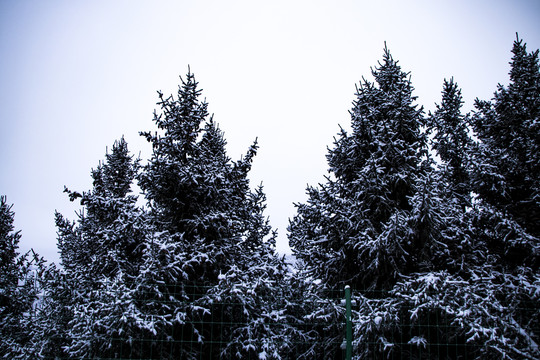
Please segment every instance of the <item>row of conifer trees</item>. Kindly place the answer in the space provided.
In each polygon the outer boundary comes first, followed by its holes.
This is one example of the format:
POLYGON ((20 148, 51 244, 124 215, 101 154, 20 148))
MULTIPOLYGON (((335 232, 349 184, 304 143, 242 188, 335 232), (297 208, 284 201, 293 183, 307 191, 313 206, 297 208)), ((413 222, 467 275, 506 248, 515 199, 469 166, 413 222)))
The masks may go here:
POLYGON ((513 44, 509 85, 499 85, 491 101, 476 100, 474 112, 463 114, 461 90, 453 79, 443 81, 442 99, 434 112, 425 113, 417 104, 410 78, 385 47, 382 61, 372 70, 373 80, 359 83, 351 111, 351 131, 340 130, 327 154, 329 172, 324 183, 307 188, 308 201, 296 205, 297 213, 290 221, 288 236, 297 263, 293 267, 274 251, 276 235, 264 213, 266 199, 262 187, 250 187, 248 175, 258 147, 255 141, 242 158, 234 161, 227 156, 225 136, 208 113, 193 73, 188 72, 174 97, 159 93, 158 109, 153 114, 157 130, 140 133, 152 146, 152 157, 145 162, 133 157, 122 137, 92 172, 93 187, 85 193, 64 189, 71 201, 80 201, 82 209, 75 222, 55 213, 61 265, 49 264, 33 252, 21 256, 17 251, 20 235, 13 227, 14 212, 3 196, 0 207, 0 353, 3 358, 46 359, 199 359, 222 358, 282 359, 337 359, 343 357, 344 306, 340 300, 345 284, 353 287, 353 358, 440 359, 540 359, 540 81, 538 51, 529 53, 519 38, 513 44), (135 183, 141 189, 141 199, 131 191, 135 183))

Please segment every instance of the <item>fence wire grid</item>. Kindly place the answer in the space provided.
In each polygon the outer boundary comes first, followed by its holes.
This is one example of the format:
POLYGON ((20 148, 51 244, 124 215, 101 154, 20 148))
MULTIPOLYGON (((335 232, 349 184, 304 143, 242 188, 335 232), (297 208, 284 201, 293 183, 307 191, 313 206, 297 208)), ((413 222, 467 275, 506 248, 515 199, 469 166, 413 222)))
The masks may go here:
MULTIPOLYGON (((387 359, 470 359, 485 358, 482 351, 485 345, 468 341, 462 337, 451 335, 460 333, 459 325, 443 313, 435 311, 421 323, 409 321, 408 311, 403 309, 391 338, 386 344, 382 338, 362 338, 358 333, 358 315, 360 306, 365 306, 355 295, 356 291, 349 288, 325 292, 323 297, 299 295, 296 300, 267 298, 263 295, 256 296, 254 306, 269 309, 282 310, 279 317, 267 312, 259 318, 250 317, 246 312, 246 303, 239 301, 213 301, 203 306, 195 305, 211 291, 212 287, 194 286, 183 288, 181 293, 169 293, 175 298, 182 298, 183 311, 192 311, 183 323, 157 324, 154 332, 133 326, 124 330, 90 325, 93 330, 77 336, 73 331, 68 338, 50 338, 51 342, 65 349, 64 356, 55 355, 43 358, 52 360, 75 359, 122 359, 126 360, 177 359, 352 359, 368 358, 387 359), (367 350, 370 356, 360 354, 359 347, 367 350), (423 334, 412 342, 411 334, 423 334), (73 356, 73 349, 83 351, 73 356)), ((155 298, 150 293, 135 302, 142 308, 149 307, 175 313, 176 300, 155 298)), ((97 311, 91 321, 101 322, 97 311)), ((155 319, 168 315, 155 313, 155 319)), ((538 309, 538 304, 531 304, 531 309, 538 309)), ((380 326, 375 319, 373 326, 380 326)), ((385 297, 382 291, 377 297, 385 297)), ((116 312, 118 318, 122 312, 116 312)))

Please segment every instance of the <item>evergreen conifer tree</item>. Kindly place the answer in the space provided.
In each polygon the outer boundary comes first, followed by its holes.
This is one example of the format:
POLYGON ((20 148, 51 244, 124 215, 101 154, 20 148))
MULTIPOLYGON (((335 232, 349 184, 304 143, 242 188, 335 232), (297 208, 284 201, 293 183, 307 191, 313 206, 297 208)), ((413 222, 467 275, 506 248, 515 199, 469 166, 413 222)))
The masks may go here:
MULTIPOLYGON (((138 275, 142 260, 142 252, 148 229, 143 211, 136 206, 137 197, 129 194, 131 185, 138 168, 138 161, 133 159, 128 150, 126 141, 122 138, 113 145, 111 154, 107 153, 105 161, 92 171, 93 187, 91 191, 80 193, 65 189, 72 201, 79 198, 84 209, 76 222, 71 222, 56 212, 56 222, 58 230, 58 244, 65 275, 53 274, 57 287, 49 290, 52 298, 57 297, 44 310, 54 313, 67 313, 71 318, 68 323, 66 337, 69 343, 63 348, 70 357, 94 356, 99 357, 131 353, 131 347, 124 344, 120 339, 131 336, 130 332, 138 332, 137 326, 131 327, 123 321, 125 317, 124 311, 132 306, 131 288, 135 279, 138 275)), ((57 319, 63 323, 66 316, 62 316, 57 319)))
POLYGON ((481 199, 501 211, 507 213, 522 227, 535 236, 540 236, 540 150, 540 69, 537 50, 531 53, 527 52, 525 43, 518 38, 513 44, 510 77, 510 82, 508 86, 499 85, 492 101, 477 100, 475 104, 477 110, 473 118, 474 131, 481 142, 476 152, 481 156, 477 160, 478 165, 473 174, 474 189, 479 195, 481 199))
POLYGON ((179 89, 178 99, 160 97, 161 112, 154 117, 161 134, 142 133, 153 145, 153 156, 139 174, 138 160, 134 162, 123 139, 115 143, 110 154, 92 173, 93 187, 91 191, 81 193, 65 189, 72 201, 80 199, 83 209, 74 223, 57 212, 56 220, 63 271, 48 269, 43 289, 46 295, 39 312, 39 325, 35 342, 42 356, 83 357, 130 357, 163 359, 192 358, 221 358, 231 356, 264 356, 278 358, 284 357, 298 332, 284 320, 288 316, 280 306, 280 293, 291 290, 283 287, 287 271, 286 263, 275 254, 275 239, 264 213, 266 198, 261 187, 250 190, 248 176, 257 148, 256 141, 239 161, 234 162, 226 155, 224 135, 212 118, 207 119, 206 103, 198 100, 200 94, 193 73, 189 73, 179 89), (135 196, 128 194, 135 175, 148 201, 148 211, 137 208, 135 196), (47 316, 56 323, 48 328, 43 324, 47 316), (277 326, 268 326, 269 321, 275 321, 277 326))
MULTIPOLYGON (((423 111, 414 104, 413 88, 408 76, 385 48, 382 63, 372 71, 376 83, 364 80, 358 89, 351 113, 352 134, 342 130, 327 156, 331 175, 319 188, 309 187, 307 204, 297 204, 298 213, 289 225, 291 247, 294 253, 307 266, 304 275, 313 280, 319 279, 323 282, 316 288, 323 290, 322 297, 335 294, 347 284, 369 296, 380 297, 394 285, 401 275, 425 268, 433 257, 433 248, 437 248, 437 226, 430 223, 429 202, 431 188, 428 173, 426 138, 421 129, 424 124, 423 111)), ((329 301, 323 310, 316 310, 318 318, 338 318, 343 309, 329 301)), ((326 331, 326 341, 342 332, 341 326, 334 326, 333 335, 326 331)))
POLYGON ((403 72, 386 48, 382 63, 372 72, 376 83, 370 83, 365 79, 358 89, 351 113, 352 135, 342 130, 327 156, 331 175, 319 188, 308 187, 308 204, 297 204, 298 214, 290 223, 290 241, 295 255, 311 267, 314 277, 333 287, 341 288, 348 283, 359 289, 384 288, 391 286, 398 275, 408 269, 417 268, 422 259, 423 254, 416 252, 417 259, 408 259, 404 255, 414 248, 422 248, 426 240, 420 236, 408 236, 417 233, 417 229, 408 229, 407 215, 414 208, 410 198, 418 191, 416 182, 426 173, 422 162, 426 152, 426 138, 420 131, 424 121, 421 110, 414 103, 413 88, 407 74, 403 72))
POLYGON ((461 108, 463 104, 461 90, 451 77, 450 81, 444 80, 441 104, 436 104, 436 111, 428 117, 428 127, 433 133, 432 147, 440 157, 443 163, 441 169, 443 176, 449 185, 448 190, 451 194, 456 196, 464 208, 471 205, 471 187, 469 177, 469 155, 472 145, 472 141, 469 135, 469 128, 470 120, 469 115, 462 115, 461 108))
MULTIPOLYGON (((386 49, 383 61, 373 72, 375 83, 363 82, 351 112, 352 135, 342 130, 328 156, 331 175, 318 188, 308 187, 308 203, 297 205, 298 213, 289 226, 292 250, 305 264, 306 270, 300 273, 308 281, 321 282, 310 291, 325 300, 320 308, 307 313, 305 317, 338 318, 345 309, 329 298, 330 289, 342 288, 346 284, 352 285, 357 306, 353 312, 355 358, 391 357, 410 358, 458 358, 465 355, 488 358, 504 355, 514 358, 534 358, 538 355, 537 334, 531 326, 537 319, 537 293, 531 290, 538 281, 538 274, 528 267, 508 266, 493 246, 504 234, 520 241, 534 240, 531 236, 513 226, 511 221, 470 203, 468 179, 471 143, 466 135, 465 118, 460 114, 461 96, 453 82, 445 82, 442 102, 430 119, 431 128, 435 130, 434 146, 444 164, 437 170, 427 151, 422 112, 413 105, 412 85, 386 49), (492 229, 486 226, 486 217, 490 218, 492 229)), ((328 344, 344 329, 319 331, 322 341, 328 344)))
POLYGON ((0 196, 0 357, 8 359, 32 357, 33 351, 31 344, 34 314, 33 309, 34 304, 38 297, 37 277, 44 264, 43 260, 38 257, 34 252, 21 255, 17 252, 21 236, 19 232, 14 232, 14 214, 12 206, 8 204, 5 196, 0 196))
MULTIPOLYGON (((460 357, 528 359, 539 357, 538 332, 534 324, 538 323, 538 294, 534 289, 540 277, 537 270, 538 239, 525 228, 526 222, 511 210, 521 200, 507 196, 512 188, 526 185, 504 171, 516 155, 513 148, 516 142, 528 142, 510 128, 495 130, 501 123, 480 124, 483 115, 492 120, 496 118, 497 107, 480 101, 476 104, 483 114, 475 113, 473 120, 475 127, 486 126, 476 145, 467 135, 468 116, 463 117, 460 112, 461 102, 460 92, 454 82, 445 82, 441 104, 430 118, 430 126, 435 132, 433 148, 440 155, 442 163, 438 171, 432 172, 438 188, 430 198, 431 206, 444 216, 437 216, 439 223, 444 224, 448 234, 453 235, 454 241, 446 243, 446 266, 436 266, 428 270, 403 276, 394 287, 386 299, 360 298, 367 306, 361 307, 359 322, 357 328, 358 343, 364 357, 377 351, 377 344, 370 350, 366 343, 378 344, 378 351, 404 354, 409 358, 420 358, 426 354, 430 357, 455 358, 460 357), (479 201, 469 201, 473 190, 478 191, 479 201), (491 193, 496 189, 510 191, 506 195, 491 193), (425 331, 433 322, 439 325, 431 331, 425 331), (495 139, 501 135, 506 141, 505 145, 495 139), (496 199, 506 199, 506 206, 496 199), (498 141, 498 149, 490 144, 498 141), (456 209, 455 199, 461 206, 456 209), (396 344, 396 339, 400 339, 401 344, 396 344)), ((527 109, 528 104, 520 104, 517 95, 512 106, 516 109, 527 109)), ((520 80, 528 83, 537 76, 533 70, 520 80)), ((507 113, 508 124, 517 120, 507 113)), ((517 42, 514 46, 514 53, 524 53, 515 49, 522 45, 517 42)), ((531 96, 521 97, 527 101, 531 100, 531 96)), ((505 88, 499 87, 499 96, 505 88)))
POLYGON ((133 267, 140 259, 140 244, 143 236, 140 223, 142 215, 136 207, 137 197, 129 194, 131 185, 138 169, 138 161, 134 161, 130 155, 125 141, 123 138, 113 144, 112 152, 106 155, 105 163, 100 163, 96 169, 92 170, 93 188, 90 192, 79 193, 65 189, 71 200, 81 197, 80 201, 85 211, 81 212, 76 226, 68 221, 60 214, 56 213, 56 221, 59 233, 59 247, 63 266, 67 269, 73 269, 78 275, 83 274, 88 279, 99 279, 102 275, 112 277, 119 272, 134 273, 133 267), (138 226, 133 223, 139 221, 138 226))
MULTIPOLYGON (((161 111, 153 116, 160 133, 142 132, 153 147, 153 155, 139 176, 139 183, 147 198, 151 219, 171 259, 180 259, 162 265, 168 267, 170 273, 179 274, 176 278, 169 277, 163 281, 165 297, 183 301, 185 317, 164 331, 169 334, 183 334, 183 346, 168 355, 173 357, 181 352, 187 357, 192 356, 211 358, 269 353, 279 354, 270 340, 282 331, 261 327, 260 316, 264 313, 272 313, 269 307, 275 306, 274 289, 285 275, 285 263, 274 254, 274 237, 269 236, 271 229, 263 214, 265 198, 262 188, 251 191, 248 176, 257 148, 256 141, 241 159, 235 162, 226 155, 224 135, 207 111, 207 102, 199 100, 201 92, 193 74, 189 72, 179 88, 177 98, 160 96, 161 111), (264 307, 259 298, 263 293, 268 299, 264 307)), ((172 335, 176 345, 180 339, 172 335)))

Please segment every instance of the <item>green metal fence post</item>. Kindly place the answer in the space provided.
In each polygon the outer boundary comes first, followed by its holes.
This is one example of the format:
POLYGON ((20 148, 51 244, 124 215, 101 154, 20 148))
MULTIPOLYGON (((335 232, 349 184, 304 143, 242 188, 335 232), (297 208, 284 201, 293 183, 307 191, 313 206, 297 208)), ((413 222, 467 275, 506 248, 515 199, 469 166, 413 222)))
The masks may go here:
POLYGON ((349 285, 345 286, 346 309, 346 360, 352 360, 352 334, 351 311, 351 290, 349 285))

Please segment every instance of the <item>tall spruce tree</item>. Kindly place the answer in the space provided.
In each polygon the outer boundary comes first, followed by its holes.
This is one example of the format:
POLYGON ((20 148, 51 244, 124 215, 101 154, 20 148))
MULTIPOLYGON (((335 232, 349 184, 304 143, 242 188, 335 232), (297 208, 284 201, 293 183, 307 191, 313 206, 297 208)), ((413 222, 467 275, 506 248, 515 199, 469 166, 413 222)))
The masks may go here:
POLYGON ((453 195, 457 196, 459 201, 464 208, 471 205, 471 189, 469 171, 469 156, 472 145, 472 141, 469 135, 469 129, 470 119, 469 114, 464 115, 460 112, 463 104, 461 90, 452 77, 448 82, 445 78, 443 85, 442 98, 441 104, 436 104, 436 110, 428 118, 428 127, 433 132, 432 147, 441 159, 442 163, 441 170, 445 179, 448 184, 448 191, 453 195))
MULTIPOLYGON (((304 262, 306 270, 300 273, 308 280, 320 279, 320 285, 310 288, 314 296, 328 297, 320 308, 306 317, 335 318, 344 311, 339 304, 328 299, 329 289, 342 288, 346 283, 353 286, 356 303, 353 313, 355 358, 397 357, 402 358, 456 358, 467 356, 486 358, 535 358, 538 354, 537 335, 528 319, 537 319, 537 293, 532 290, 539 276, 529 268, 509 268, 490 244, 503 233, 514 236, 512 226, 504 217, 493 232, 482 224, 484 208, 468 208, 468 141, 459 109, 461 105, 459 90, 451 83, 447 83, 443 92, 443 101, 431 118, 431 125, 435 130, 434 147, 443 161, 442 171, 435 168, 427 151, 422 112, 413 105, 412 85, 386 49, 383 61, 373 72, 375 83, 366 81, 359 87, 351 114, 352 135, 342 130, 328 156, 331 175, 319 188, 308 187, 308 203, 297 205, 298 214, 290 223, 290 240, 295 254, 304 262)), ((331 331, 320 331, 321 341, 330 344, 342 329, 338 326, 331 331)), ((532 238, 523 233, 521 239, 532 238)))
POLYGON ((5 359, 28 358, 35 356, 34 351, 31 345, 34 315, 33 306, 38 297, 37 276, 44 267, 44 262, 33 251, 21 256, 18 251, 21 234, 14 231, 14 213, 5 196, 0 196, 0 356, 5 359))
MULTIPOLYGON (((290 243, 294 253, 305 265, 304 276, 322 281, 313 291, 323 290, 322 295, 335 294, 347 284, 371 297, 380 297, 393 287, 402 274, 414 272, 430 266, 430 260, 435 258, 434 249, 441 248, 438 224, 432 224, 430 185, 428 173, 426 136, 420 131, 424 124, 423 111, 414 104, 413 88, 409 78, 385 47, 382 63, 372 71, 376 83, 364 80, 358 88, 351 112, 352 134, 342 130, 327 156, 331 175, 319 188, 308 187, 308 203, 296 205, 298 213, 290 223, 290 243)), ((344 309, 330 301, 321 309, 316 309, 314 317, 338 319, 344 309)), ((326 352, 333 338, 341 336, 343 330, 339 325, 331 329, 320 329, 322 341, 327 341, 326 352)), ((334 342, 334 353, 340 353, 334 342)))
MULTIPOLYGON (((436 187, 429 198, 433 211, 431 218, 443 225, 447 232, 444 255, 445 262, 426 270, 402 276, 385 299, 375 299, 360 295, 358 301, 365 303, 360 309, 356 330, 359 355, 369 357, 376 353, 400 354, 409 358, 457 358, 461 357, 526 359, 539 357, 537 322, 539 314, 537 286, 539 277, 537 269, 538 239, 519 223, 509 209, 517 205, 502 206, 487 195, 494 189, 504 189, 507 185, 496 164, 512 160, 512 145, 519 136, 511 130, 505 134, 508 149, 501 145, 495 152, 489 144, 493 139, 490 134, 487 142, 474 143, 468 138, 466 124, 469 118, 460 114, 461 100, 460 92, 454 83, 445 81, 441 103, 430 117, 430 126, 435 132, 432 144, 443 162, 437 171, 431 171, 436 187), (479 201, 469 201, 473 189, 479 191, 479 201), (493 188, 482 194, 487 189, 482 181, 490 181, 493 188)), ((528 107, 516 101, 512 106, 523 109, 528 107)), ((478 127, 478 112, 474 118, 478 127)), ((517 199, 507 198, 508 204, 517 199)), ((484 110, 490 106, 483 102, 484 110)))
MULTIPOLYGON (((107 153, 105 161, 92 171, 93 187, 91 191, 80 193, 65 189, 72 201, 79 198, 83 208, 76 222, 69 221, 56 212, 56 222, 58 230, 58 245, 65 275, 58 274, 53 277, 57 283, 56 288, 50 290, 51 297, 56 297, 56 303, 52 302, 44 310, 56 314, 66 313, 71 316, 65 333, 68 343, 63 349, 70 357, 109 357, 120 356, 131 353, 131 347, 122 343, 122 335, 127 337, 139 332, 137 327, 131 327, 123 321, 125 317, 124 310, 129 309, 133 302, 131 287, 139 272, 143 256, 142 252, 148 231, 144 212, 136 206, 137 197, 130 194, 130 188, 138 168, 138 160, 134 161, 128 150, 126 141, 122 138, 113 145, 111 153, 107 153)), ((65 315, 57 319, 65 322, 65 315)))
POLYGON ((416 251, 412 253, 417 259, 409 259, 404 255, 414 249, 421 249, 426 241, 415 229, 408 229, 407 214, 413 209, 412 196, 418 192, 416 181, 426 173, 422 162, 426 152, 426 139, 420 130, 424 123, 422 112, 414 103, 413 88, 408 77, 385 47, 382 63, 372 71, 376 83, 364 80, 358 89, 351 113, 352 135, 342 130, 327 156, 331 175, 320 188, 308 187, 308 203, 297 205, 298 214, 290 223, 290 243, 296 256, 308 264, 315 278, 321 278, 328 286, 341 288, 348 283, 359 289, 378 288, 387 288, 392 285, 399 274, 418 267, 426 255, 416 251))
POLYGON ((112 151, 105 155, 105 161, 92 170, 93 188, 90 192, 79 193, 65 189, 72 201, 79 198, 84 210, 80 212, 79 218, 76 224, 71 223, 60 214, 56 213, 56 221, 59 233, 58 243, 63 267, 67 270, 73 270, 78 276, 83 274, 88 279, 98 279, 102 276, 112 277, 119 272, 133 274, 140 258, 140 245, 144 236, 140 230, 142 213, 138 212, 136 205, 137 196, 130 194, 130 188, 138 168, 138 160, 134 161, 129 152, 126 141, 122 138, 113 144, 112 151), (133 223, 139 219, 138 226, 133 223))
POLYGON ((142 132, 153 147, 153 155, 139 176, 139 183, 147 198, 152 223, 166 246, 168 257, 183 260, 161 264, 168 267, 170 273, 182 275, 165 279, 162 291, 165 297, 182 300, 185 305, 183 318, 164 330, 174 342, 175 350, 161 356, 168 358, 177 356, 210 358, 248 356, 266 353, 269 358, 280 353, 272 341, 284 331, 263 326, 260 321, 261 315, 274 313, 276 288, 282 282, 286 269, 284 262, 275 255, 274 241, 268 221, 263 215, 265 198, 261 187, 252 192, 249 185, 248 174, 257 149, 256 141, 239 161, 233 162, 226 154, 224 135, 212 118, 208 118, 207 103, 199 100, 201 92, 193 74, 189 71, 179 88, 177 97, 165 97, 159 92, 161 111, 153 116, 160 133, 142 132), (268 300, 263 303, 258 296, 264 295, 268 300))
POLYGON ((44 277, 44 299, 40 308, 34 344, 42 356, 107 358, 128 357, 165 359, 220 358, 253 356, 283 359, 301 334, 287 323, 288 314, 280 305, 281 296, 292 291, 283 286, 288 268, 284 261, 275 254, 275 237, 264 214, 266 198, 261 187, 250 190, 248 176, 257 148, 256 141, 239 161, 234 162, 226 155, 224 135, 212 118, 207 119, 206 103, 198 100, 200 94, 193 73, 189 73, 179 89, 178 99, 160 97, 161 112, 154 117, 160 133, 142 133, 153 145, 153 156, 138 175, 138 161, 133 161, 123 139, 115 143, 111 154, 92 172, 93 190, 81 193, 65 189, 72 201, 80 199, 83 209, 74 223, 57 212, 56 219, 63 271, 50 267, 44 277), (137 198, 129 193, 135 175, 148 201, 148 211, 136 207, 137 198), (55 323, 51 326, 45 326, 47 317, 55 323), (267 325, 275 320, 276 326, 267 325))
POLYGON ((474 131, 481 142, 477 151, 481 157, 477 161, 478 165, 473 174, 474 190, 478 193, 481 199, 499 210, 512 216, 519 225, 535 236, 540 236, 540 93, 540 69, 537 50, 531 53, 527 53, 526 44, 518 38, 513 44, 510 77, 510 82, 508 86, 499 85, 492 101, 477 100, 475 104, 477 110, 473 118, 474 131))
POLYGON ((510 358, 540 358, 539 344, 540 332, 537 325, 540 321, 540 294, 534 290, 538 285, 540 260, 539 215, 540 205, 538 198, 540 183, 538 161, 540 94, 540 70, 537 50, 527 54, 526 44, 518 38, 513 44, 509 86, 499 85, 492 101, 475 100, 477 110, 472 117, 473 128, 478 139, 470 155, 472 165, 469 170, 473 190, 477 193, 478 199, 471 214, 475 241, 484 243, 487 249, 488 259, 477 272, 490 277, 492 281, 485 281, 484 288, 489 290, 484 298, 490 299, 482 308, 485 314, 496 314, 499 324, 484 320, 491 325, 493 333, 486 341, 488 354, 504 354, 510 358), (504 304, 498 308, 491 304, 504 304))

